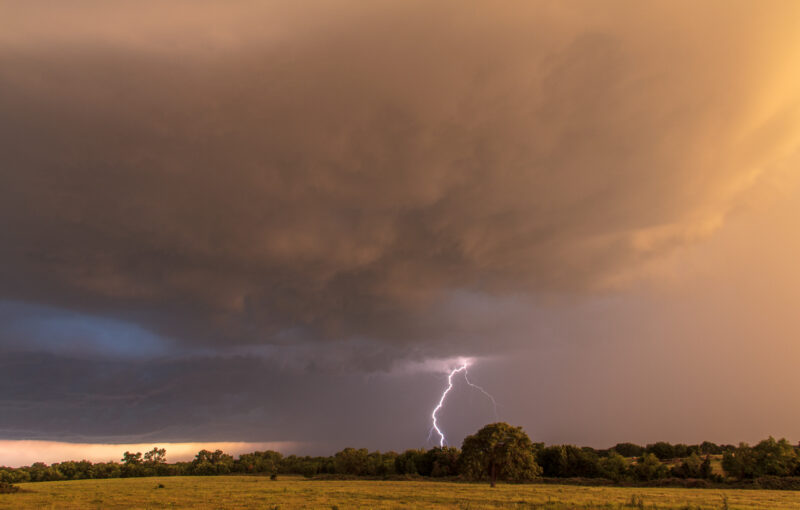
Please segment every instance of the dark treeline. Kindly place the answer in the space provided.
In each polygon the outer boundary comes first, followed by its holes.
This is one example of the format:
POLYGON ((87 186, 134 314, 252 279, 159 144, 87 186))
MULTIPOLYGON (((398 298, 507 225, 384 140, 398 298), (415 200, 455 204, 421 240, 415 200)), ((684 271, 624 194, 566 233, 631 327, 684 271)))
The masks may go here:
POLYGON ((546 446, 542 443, 532 443, 520 428, 499 423, 487 426, 465 440, 462 449, 450 447, 410 450, 400 453, 348 448, 326 457, 286 455, 273 451, 259 451, 240 455, 238 459, 221 451, 200 450, 191 462, 167 463, 165 449, 157 448, 143 454, 125 452, 120 462, 94 463, 84 460, 48 464, 40 463, 18 468, 0 467, 0 483, 158 476, 249 474, 268 475, 275 478, 281 475, 302 475, 306 477, 343 476, 382 478, 455 478, 467 480, 501 480, 528 481, 543 477, 552 479, 573 478, 609 480, 615 483, 640 483, 671 479, 704 480, 715 483, 738 482, 766 477, 800 477, 800 446, 794 446, 784 439, 776 440, 771 437, 753 446, 741 443, 737 446, 705 442, 697 445, 673 444, 662 442, 642 446, 624 442, 605 450, 569 445, 546 446))

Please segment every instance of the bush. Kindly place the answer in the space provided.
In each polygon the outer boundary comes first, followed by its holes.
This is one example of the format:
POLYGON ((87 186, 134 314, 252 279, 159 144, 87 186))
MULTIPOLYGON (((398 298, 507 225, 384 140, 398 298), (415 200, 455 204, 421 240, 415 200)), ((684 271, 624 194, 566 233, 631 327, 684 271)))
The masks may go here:
POLYGON ((676 466, 671 469, 671 475, 680 478, 710 479, 712 471, 709 455, 702 459, 693 452, 689 457, 684 460, 681 464, 676 466))
POLYGON ((649 453, 642 456, 634 466, 633 464, 631 471, 635 478, 640 481, 651 481, 666 477, 669 471, 667 467, 659 461, 659 460, 653 453, 649 453))
POLYGON ((761 477, 754 480, 755 487, 760 489, 777 490, 800 490, 800 477, 789 477, 767 476, 761 477))
POLYGON ((0 482, 0 493, 14 493, 20 491, 19 487, 17 487, 7 482, 0 482))
POLYGON ((619 482, 625 479, 628 474, 629 468, 627 460, 620 454, 613 451, 607 456, 600 459, 599 464, 599 468, 600 476, 613 481, 619 482))

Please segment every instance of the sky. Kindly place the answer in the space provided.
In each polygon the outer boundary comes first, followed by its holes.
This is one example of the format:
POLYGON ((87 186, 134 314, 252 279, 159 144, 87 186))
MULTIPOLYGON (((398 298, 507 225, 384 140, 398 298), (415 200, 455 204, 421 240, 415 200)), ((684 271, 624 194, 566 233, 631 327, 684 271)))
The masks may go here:
POLYGON ((534 441, 607 447, 619 442, 753 442, 770 435, 800 441, 800 408, 793 403, 800 386, 800 271, 800 171, 800 4, 793 1, 511 2, 416 1, 355 2, 93 1, 0 1, 0 466, 77 457, 107 460, 140 445, 167 445, 168 460, 190 459, 193 446, 223 445, 233 452, 270 444, 284 453, 329 454, 349 445, 383 451, 432 446, 430 415, 447 383, 447 372, 468 358, 470 380, 493 394, 498 408, 458 376, 438 417, 451 445, 496 418, 523 427, 534 441))

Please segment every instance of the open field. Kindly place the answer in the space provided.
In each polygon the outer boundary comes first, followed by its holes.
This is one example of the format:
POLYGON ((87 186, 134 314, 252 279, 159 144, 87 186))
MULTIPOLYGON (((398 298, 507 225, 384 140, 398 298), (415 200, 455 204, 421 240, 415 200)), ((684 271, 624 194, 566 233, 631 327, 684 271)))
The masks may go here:
POLYGON ((676 489, 668 488, 622 488, 545 485, 501 485, 494 489, 482 484, 404 481, 315 481, 298 478, 283 478, 273 482, 263 477, 221 476, 217 477, 185 477, 88 480, 19 484, 26 491, 15 494, 0 494, 0 509, 183 509, 288 509, 311 508, 344 510, 358 508, 405 509, 417 508, 448 509, 540 508, 544 509, 643 508, 674 509, 721 509, 725 496, 730 509, 760 508, 765 509, 800 509, 800 492, 780 491, 676 489), (155 488, 162 483, 165 488, 155 488))

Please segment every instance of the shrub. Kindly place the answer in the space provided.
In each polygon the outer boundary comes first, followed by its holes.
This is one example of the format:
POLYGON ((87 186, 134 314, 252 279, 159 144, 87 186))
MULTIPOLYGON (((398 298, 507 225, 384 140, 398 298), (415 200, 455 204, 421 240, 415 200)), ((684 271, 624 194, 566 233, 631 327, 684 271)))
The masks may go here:
POLYGON ((0 493, 14 493, 20 491, 19 487, 13 485, 7 482, 0 482, 0 493))
POLYGON ((668 472, 668 468, 663 464, 659 460, 654 454, 649 453, 642 456, 632 468, 632 473, 637 480, 644 481, 649 481, 667 477, 668 472))

